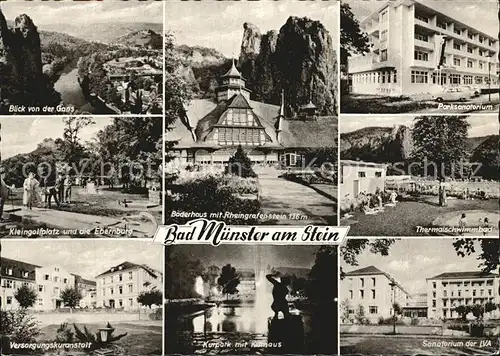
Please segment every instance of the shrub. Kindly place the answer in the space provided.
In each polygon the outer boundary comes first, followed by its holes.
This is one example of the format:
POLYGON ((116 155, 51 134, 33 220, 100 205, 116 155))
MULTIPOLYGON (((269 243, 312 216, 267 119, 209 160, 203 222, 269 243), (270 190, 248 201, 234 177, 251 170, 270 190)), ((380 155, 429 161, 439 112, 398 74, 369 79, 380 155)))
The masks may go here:
POLYGON ((112 325, 108 322, 106 327, 110 329, 108 337, 106 342, 102 341, 100 332, 99 331, 94 334, 90 332, 84 324, 83 331, 81 331, 74 323, 73 325, 75 332, 76 337, 79 342, 86 343, 90 343, 91 345, 90 350, 95 350, 107 347, 116 341, 117 341, 126 336, 129 333, 125 333, 114 336, 113 333, 115 329, 111 326, 112 325))
POLYGON ((36 341, 36 337, 41 334, 39 324, 35 317, 28 314, 26 309, 19 309, 17 310, 8 310, 10 311, 2 310, 0 312, 0 334, 10 336, 10 341, 21 343, 32 343, 36 341))
POLYGON ((420 324, 420 320, 417 318, 412 318, 411 320, 411 324, 412 326, 416 326, 420 324))
POLYGON ((56 331, 56 336, 55 341, 61 343, 73 343, 75 339, 75 335, 73 331, 69 328, 67 323, 62 323, 56 331))
POLYGON ((244 178, 253 177, 257 177, 256 173, 252 170, 252 163, 250 159, 244 151, 241 145, 240 145, 234 155, 234 156, 230 157, 228 164, 225 171, 226 174, 236 175, 244 178))

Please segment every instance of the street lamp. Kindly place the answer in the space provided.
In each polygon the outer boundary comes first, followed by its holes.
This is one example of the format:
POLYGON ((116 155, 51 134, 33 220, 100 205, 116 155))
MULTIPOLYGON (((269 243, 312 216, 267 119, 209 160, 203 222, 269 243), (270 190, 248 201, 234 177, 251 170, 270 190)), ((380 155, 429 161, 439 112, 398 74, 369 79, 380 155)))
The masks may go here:
POLYGON ((392 309, 393 327, 393 334, 396 334, 396 319, 395 300, 395 289, 396 283, 393 281, 392 280, 389 284, 391 288, 392 305, 392 309))
POLYGON ((104 344, 105 343, 108 341, 108 337, 113 330, 113 328, 106 327, 104 328, 99 328, 100 336, 101 336, 101 340, 104 344))

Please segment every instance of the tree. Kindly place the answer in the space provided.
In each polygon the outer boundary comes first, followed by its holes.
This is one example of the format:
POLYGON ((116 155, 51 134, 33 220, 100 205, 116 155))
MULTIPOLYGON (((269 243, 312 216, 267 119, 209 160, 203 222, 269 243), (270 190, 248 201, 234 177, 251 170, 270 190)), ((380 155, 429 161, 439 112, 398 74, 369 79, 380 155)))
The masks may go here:
POLYGON ((315 262, 309 273, 308 294, 307 292, 308 297, 311 301, 320 305, 331 305, 337 296, 337 254, 338 256, 337 247, 329 246, 321 246, 316 253, 315 262))
POLYGON ((483 272, 488 273, 496 270, 500 265, 500 239, 476 238, 477 239, 466 238, 461 238, 453 241, 453 246, 458 256, 463 257, 468 256, 480 251, 477 259, 482 261, 479 266, 482 267, 483 272))
POLYGON ((239 176, 245 178, 257 177, 256 173, 252 170, 252 163, 250 159, 244 151, 241 145, 239 145, 234 155, 230 158, 227 166, 225 172, 227 174, 231 174, 239 176))
POLYGON ((37 299, 37 292, 33 289, 26 285, 24 285, 19 288, 16 291, 14 295, 15 298, 19 304, 21 308, 27 308, 32 307, 35 303, 37 299))
POLYGON ((63 139, 57 142, 60 150, 61 159, 67 162, 79 163, 82 158, 87 158, 85 149, 81 142, 80 135, 82 129, 96 123, 91 117, 66 117, 61 120, 64 122, 63 139))
POLYGON ((61 298, 65 306, 70 308, 72 309, 79 305, 80 300, 83 298, 81 291, 75 286, 76 287, 69 287, 65 289, 61 292, 60 298, 61 298))
POLYGON ((446 177, 464 178, 465 174, 465 161, 467 157, 467 144, 469 124, 465 116, 422 116, 416 118, 412 134, 414 142, 414 150, 412 159, 413 163, 417 163, 417 173, 426 176, 431 176, 438 180, 442 180, 446 177))
POLYGON ((342 1, 341 5, 340 20, 341 26, 340 45, 341 43, 340 60, 341 66, 345 67, 348 61, 348 57, 354 54, 364 54, 369 52, 370 48, 368 35, 360 30, 359 21, 353 15, 350 5, 342 1))
POLYGON ((172 299, 195 298, 199 297, 199 296, 194 289, 196 278, 204 274, 204 268, 200 260, 192 260, 185 254, 177 250, 175 246, 167 246, 165 253, 165 299, 172 299))
POLYGON ((498 167, 500 166, 500 150, 498 149, 499 145, 499 136, 497 135, 490 136, 474 150, 470 160, 473 163, 479 164, 479 170, 477 174, 486 179, 492 179, 498 181, 500 178, 498 167))
POLYGON ((221 268, 221 273, 217 281, 218 285, 221 286, 223 294, 226 294, 226 300, 229 294, 234 294, 238 293, 237 287, 240 282, 240 276, 236 273, 236 269, 229 264, 226 265, 221 268))
POLYGON ((356 312, 355 317, 358 324, 364 324, 365 322, 365 310, 364 306, 360 304, 356 309, 356 312))
MULTIPOLYGON (((383 256, 388 256, 390 247, 396 242, 396 239, 377 239, 373 240, 363 239, 348 239, 344 245, 340 249, 340 254, 343 260, 348 264, 352 266, 357 266, 358 264, 357 257, 367 248, 371 253, 375 254, 379 254, 383 256)), ((343 269, 341 268, 340 278, 343 279, 344 275, 343 269)))
POLYGON ((158 306, 162 305, 163 301, 163 295, 161 291, 155 288, 152 289, 147 291, 145 291, 141 292, 137 298, 138 303, 149 308, 153 305, 157 305, 158 306))
POLYGON ((460 305, 456 307, 453 310, 459 314, 462 320, 462 321, 466 321, 467 314, 469 313, 469 308, 468 308, 464 305, 460 305))
POLYGON ((346 298, 340 303, 340 307, 339 309, 341 313, 340 319, 341 318, 341 323, 351 323, 352 321, 351 310, 353 310, 353 307, 350 302, 348 298, 346 298))

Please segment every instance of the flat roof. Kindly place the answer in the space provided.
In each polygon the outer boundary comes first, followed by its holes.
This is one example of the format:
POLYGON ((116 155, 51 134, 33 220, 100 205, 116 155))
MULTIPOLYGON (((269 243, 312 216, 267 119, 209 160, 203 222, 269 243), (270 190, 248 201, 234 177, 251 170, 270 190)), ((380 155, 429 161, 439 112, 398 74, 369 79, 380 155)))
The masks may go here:
POLYGON ((340 160, 340 164, 342 165, 355 166, 364 167, 383 168, 385 169, 388 165, 389 164, 378 163, 366 162, 362 161, 350 160, 340 160))

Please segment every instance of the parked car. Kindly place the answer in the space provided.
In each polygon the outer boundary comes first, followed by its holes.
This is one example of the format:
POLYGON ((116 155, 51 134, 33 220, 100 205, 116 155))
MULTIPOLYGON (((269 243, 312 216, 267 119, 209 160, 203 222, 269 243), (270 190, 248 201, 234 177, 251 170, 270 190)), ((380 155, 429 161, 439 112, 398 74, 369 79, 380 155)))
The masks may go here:
POLYGON ((453 87, 451 88, 445 88, 438 92, 432 93, 433 99, 438 102, 449 101, 465 101, 475 96, 473 91, 467 90, 465 88, 457 87, 453 87))
POLYGON ((462 89, 467 90, 468 90, 472 92, 474 96, 475 97, 480 95, 481 91, 481 90, 478 86, 470 85, 464 85, 459 87, 462 89))

